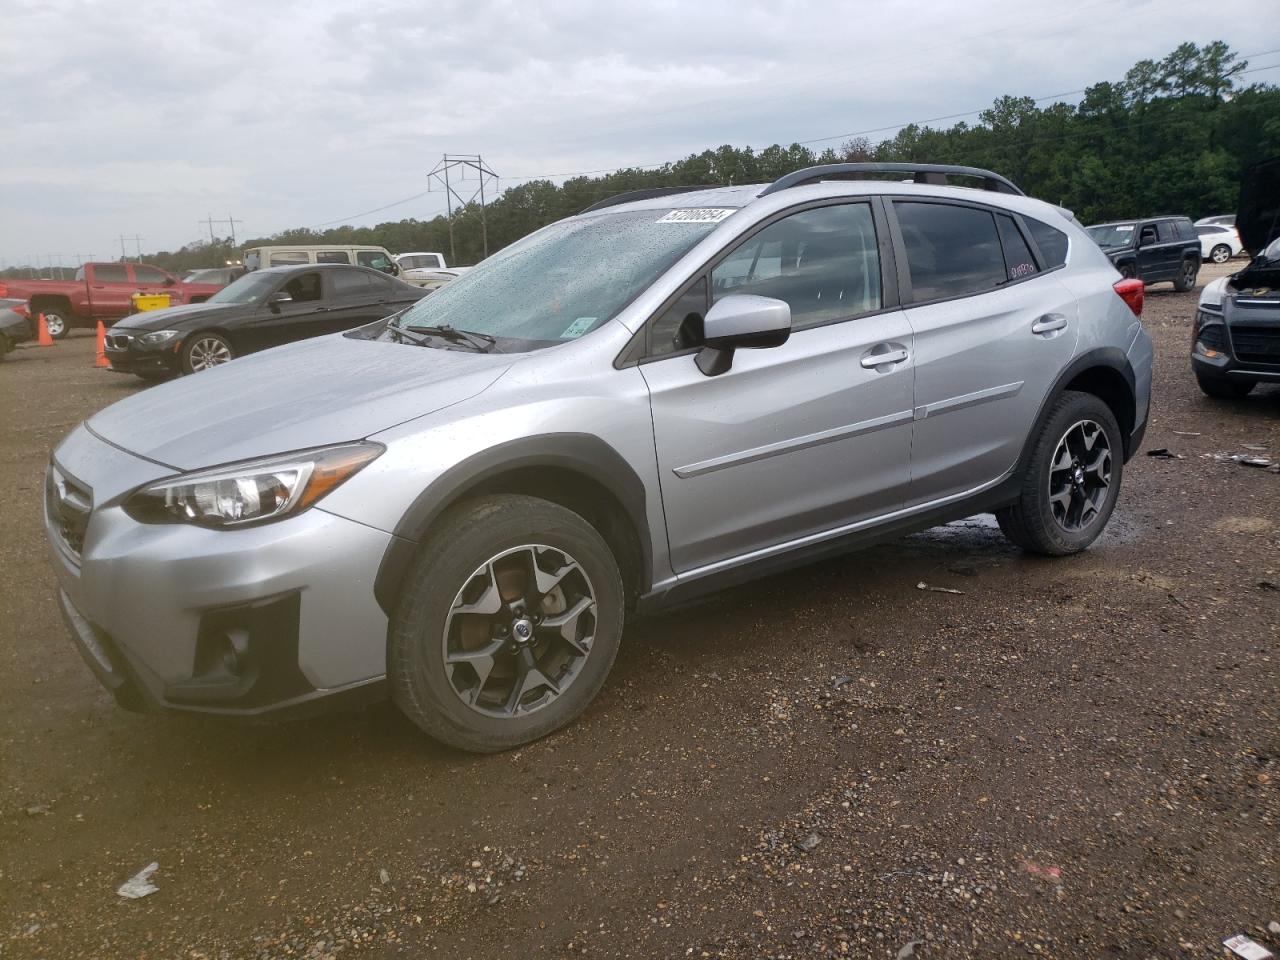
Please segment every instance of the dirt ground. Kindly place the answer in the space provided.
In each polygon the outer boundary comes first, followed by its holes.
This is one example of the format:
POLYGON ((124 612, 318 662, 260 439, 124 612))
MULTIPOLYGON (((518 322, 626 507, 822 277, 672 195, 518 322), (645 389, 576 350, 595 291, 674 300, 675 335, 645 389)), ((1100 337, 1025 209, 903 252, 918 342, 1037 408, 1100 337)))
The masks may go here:
POLYGON ((692 609, 630 624, 617 667, 598 702, 569 730, 514 753, 475 758, 424 741, 390 706, 294 723, 247 725, 131 714, 116 708, 72 649, 56 610, 40 518, 41 478, 50 447, 77 422, 143 385, 92 367, 93 338, 82 333, 52 348, 23 347, 0 364, 0 570, 0 956, 56 958, 497 957, 1216 957, 1224 937, 1243 931, 1279 953, 1280 853, 1280 475, 1211 458, 1261 445, 1280 457, 1280 387, 1228 404, 1201 396, 1188 369, 1189 323, 1196 295, 1149 289, 1146 323, 1158 346, 1154 406, 1144 449, 1168 447, 1185 459, 1134 458, 1109 533, 1084 555, 1053 561, 1022 556, 982 517, 732 591, 692 609), (153 860, 158 894, 128 902, 115 888, 153 860), (959 595, 917 589, 920 582, 962 591, 959 595))

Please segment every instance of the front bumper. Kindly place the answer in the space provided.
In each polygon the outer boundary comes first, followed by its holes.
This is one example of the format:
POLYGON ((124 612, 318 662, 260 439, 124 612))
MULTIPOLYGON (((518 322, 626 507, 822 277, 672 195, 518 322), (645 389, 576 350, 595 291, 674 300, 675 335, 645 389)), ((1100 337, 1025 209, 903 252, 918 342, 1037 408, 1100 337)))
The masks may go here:
POLYGON ((81 425, 55 452, 53 469, 92 506, 79 534, 67 538, 55 483, 46 499, 46 531, 52 545, 62 610, 74 643, 90 668, 122 706, 137 709, 177 710, 246 716, 378 697, 384 688, 387 618, 375 600, 372 582, 391 536, 315 508, 278 523, 224 532, 182 525, 141 525, 124 514, 120 501, 140 484, 176 472, 129 455, 101 441, 81 425))
POLYGON ((1280 302, 1272 308, 1250 306, 1244 309, 1231 303, 1227 317, 1217 312, 1198 311, 1194 329, 1191 354, 1193 369, 1202 379, 1247 380, 1280 383, 1280 302))
POLYGON ((112 371, 124 373, 177 373, 180 367, 178 354, 181 346, 181 338, 157 345, 147 345, 140 342, 139 335, 127 330, 122 331, 114 329, 105 337, 104 353, 112 371))

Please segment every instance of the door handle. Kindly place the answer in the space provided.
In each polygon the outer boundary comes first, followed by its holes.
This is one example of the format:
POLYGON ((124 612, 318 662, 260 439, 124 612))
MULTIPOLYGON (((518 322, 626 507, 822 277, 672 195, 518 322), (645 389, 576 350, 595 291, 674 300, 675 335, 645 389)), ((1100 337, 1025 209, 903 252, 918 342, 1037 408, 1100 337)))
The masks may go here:
POLYGON ((1040 317, 1032 324, 1031 333, 1041 335, 1064 329, 1067 325, 1067 318, 1061 315, 1053 314, 1048 314, 1040 317))
POLYGON ((877 348, 873 348, 863 355, 860 362, 863 368, 874 369, 887 365, 892 366, 905 361, 908 357, 908 351, 904 348, 890 348, 878 353, 874 352, 877 348))
POLYGON ((328 312, 333 308, 322 306, 313 309, 312 313, 323 313, 328 312))

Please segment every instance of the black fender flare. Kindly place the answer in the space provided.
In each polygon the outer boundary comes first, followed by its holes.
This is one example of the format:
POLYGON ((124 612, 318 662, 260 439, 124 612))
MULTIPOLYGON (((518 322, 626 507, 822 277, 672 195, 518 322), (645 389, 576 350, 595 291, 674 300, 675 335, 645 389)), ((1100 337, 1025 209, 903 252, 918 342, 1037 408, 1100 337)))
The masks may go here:
MULTIPOLYGON (((1136 412, 1137 402, 1136 378, 1127 354, 1117 347, 1098 347, 1079 355, 1061 372, 1041 402, 1016 467, 1016 475, 1021 476, 1025 471, 1033 451, 1038 429, 1047 411, 1066 390, 1067 386, 1081 374, 1089 370, 1101 367, 1113 370, 1122 376, 1127 387, 1129 398, 1136 412)), ((1130 460, 1141 441, 1141 435, 1145 425, 1145 419, 1143 426, 1136 431, 1121 424, 1125 449, 1124 462, 1130 460)))
POLYGON ((652 568, 652 551, 645 484, 626 460, 606 442, 590 434, 558 433, 522 438, 495 445, 452 466, 429 484, 415 499, 398 522, 375 577, 374 595, 382 610, 391 617, 404 576, 421 542, 446 509, 488 480, 509 473, 540 468, 555 468, 580 474, 607 490, 621 505, 635 533, 640 551, 640 592, 648 591, 652 568))

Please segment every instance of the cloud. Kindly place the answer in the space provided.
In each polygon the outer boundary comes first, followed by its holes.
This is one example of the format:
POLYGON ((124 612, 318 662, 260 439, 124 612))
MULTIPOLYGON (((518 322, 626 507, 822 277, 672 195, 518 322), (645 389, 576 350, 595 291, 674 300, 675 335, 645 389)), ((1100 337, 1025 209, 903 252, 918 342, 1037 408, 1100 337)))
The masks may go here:
MULTIPOLYGON (((0 41, 0 120, 7 146, 0 168, 0 257, 11 262, 30 251, 107 250, 119 232, 144 235, 144 249, 172 248, 200 235, 199 218, 235 215, 251 235, 332 220, 425 190, 427 172, 443 152, 480 152, 506 178, 657 162, 721 143, 764 145, 846 133, 983 107, 1001 93, 1042 95, 1121 75, 1139 57, 1161 55, 1182 40, 1223 39, 1250 53, 1254 5, 1225 0, 1210 15, 1190 0, 1026 4, 1015 0, 978 0, 959 6, 941 0, 889 3, 712 0, 631 4, 438 0, 428 5, 400 0, 283 0, 270 4, 10 0, 0 41), (1188 25, 1211 21, 1211 35, 1187 37, 1188 25)), ((432 216, 445 205, 437 193, 380 216, 432 216)))

